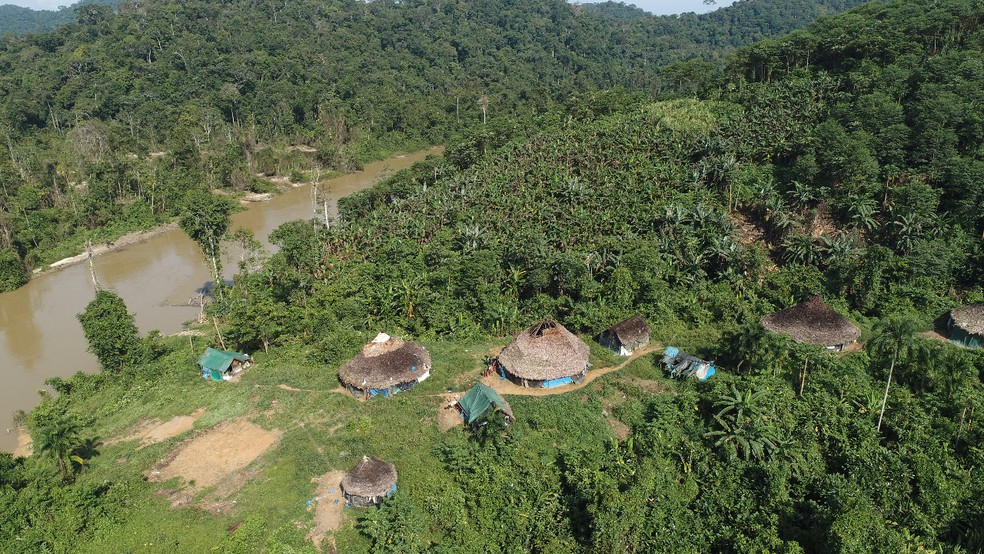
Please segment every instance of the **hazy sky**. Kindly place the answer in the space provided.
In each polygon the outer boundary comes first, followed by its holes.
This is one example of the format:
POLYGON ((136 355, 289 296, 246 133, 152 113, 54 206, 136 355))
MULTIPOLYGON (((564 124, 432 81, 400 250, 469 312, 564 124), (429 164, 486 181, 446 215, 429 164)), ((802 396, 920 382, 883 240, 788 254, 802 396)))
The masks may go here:
MULTIPOLYGON (((634 4, 640 8, 655 14, 670 14, 691 11, 701 13, 731 4, 734 0, 718 0, 716 6, 705 6, 702 0, 636 0, 634 1, 625 1, 626 4, 634 4)), ((73 4, 73 0, 0 0, 0 4, 11 4, 38 9, 56 9, 60 6, 73 4)), ((579 0, 583 2, 589 0, 579 0)))

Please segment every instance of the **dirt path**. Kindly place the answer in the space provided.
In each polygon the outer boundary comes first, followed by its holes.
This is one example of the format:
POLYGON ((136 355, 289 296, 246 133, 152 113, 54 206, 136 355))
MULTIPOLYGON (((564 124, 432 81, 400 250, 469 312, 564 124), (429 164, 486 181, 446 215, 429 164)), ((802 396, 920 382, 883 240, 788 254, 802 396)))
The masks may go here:
POLYGON ((318 485, 314 496, 307 510, 314 510, 314 526, 308 534, 307 539, 312 541, 319 551, 326 533, 337 530, 341 524, 345 502, 340 483, 345 474, 341 471, 333 471, 311 480, 318 485))
POLYGON ((160 442, 183 433, 192 429, 195 422, 206 412, 205 408, 200 408, 189 415, 175 417, 163 423, 156 419, 143 423, 132 433, 121 439, 106 441, 107 445, 125 441, 139 440, 141 444, 138 449, 148 445, 160 442))
POLYGON ((643 356, 662 349, 662 345, 651 343, 636 351, 624 361, 617 365, 595 370, 589 370, 583 382, 575 385, 568 385, 551 388, 528 388, 517 385, 508 380, 503 380, 496 374, 481 378, 481 382, 503 395, 537 396, 537 397, 561 394, 580 389, 586 386, 596 379, 609 373, 620 370, 630 363, 643 356))

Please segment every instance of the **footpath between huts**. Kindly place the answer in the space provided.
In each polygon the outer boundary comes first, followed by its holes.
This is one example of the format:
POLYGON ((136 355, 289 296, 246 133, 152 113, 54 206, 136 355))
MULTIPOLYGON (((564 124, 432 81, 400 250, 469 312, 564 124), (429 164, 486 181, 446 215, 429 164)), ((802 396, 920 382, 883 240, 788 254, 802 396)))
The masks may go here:
POLYGON ((482 377, 480 382, 502 395, 533 396, 537 397, 564 394, 585 387, 601 376, 620 370, 637 359, 641 357, 663 349, 663 346, 657 343, 651 343, 637 350, 620 364, 599 369, 589 370, 584 380, 580 384, 562 386, 551 388, 530 388, 517 385, 508 380, 501 379, 498 374, 482 377))

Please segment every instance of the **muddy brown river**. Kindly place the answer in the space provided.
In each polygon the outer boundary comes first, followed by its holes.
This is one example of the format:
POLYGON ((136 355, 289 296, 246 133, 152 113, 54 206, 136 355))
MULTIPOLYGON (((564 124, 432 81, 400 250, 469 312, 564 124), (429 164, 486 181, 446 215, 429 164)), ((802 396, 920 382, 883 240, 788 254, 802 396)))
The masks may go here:
MULTIPOLYGON (((31 410, 40 400, 38 392, 49 377, 67 377, 79 371, 99 371, 97 360, 87 351, 87 345, 76 317, 95 296, 87 264, 79 263, 60 270, 40 275, 20 289, 0 295, 0 450, 12 451, 17 444, 12 415, 18 410, 31 410)), ((169 229, 145 241, 94 257, 94 265, 101 287, 116 291, 124 300, 142 333, 157 329, 166 334, 182 331, 185 322, 196 319, 199 309, 187 303, 210 278, 199 249, 181 230, 169 229)), ((254 203, 233 216, 231 231, 246 226, 265 244, 269 233, 286 221, 313 218, 311 186, 305 185, 274 196, 270 201, 254 203)), ((319 191, 329 202, 329 211, 335 212, 338 198, 369 186, 386 176, 440 150, 432 149, 365 165, 364 171, 321 182, 319 191)), ((236 266, 237 254, 224 262, 228 279, 236 266)))

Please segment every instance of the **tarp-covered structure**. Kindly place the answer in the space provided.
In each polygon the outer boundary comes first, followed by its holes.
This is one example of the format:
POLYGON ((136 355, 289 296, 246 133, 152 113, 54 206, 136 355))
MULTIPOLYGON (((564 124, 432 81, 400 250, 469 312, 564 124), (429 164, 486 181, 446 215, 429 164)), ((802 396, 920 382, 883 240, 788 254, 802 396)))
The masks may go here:
POLYGON ((406 390, 430 377, 431 357, 425 348, 417 343, 409 342, 380 333, 375 339, 366 345, 358 355, 341 366, 339 376, 342 383, 353 395, 373 397, 379 395, 389 397, 398 392, 406 390))
POLYGON ((379 459, 363 456, 359 463, 342 478, 341 487, 347 504, 357 507, 368 507, 380 505, 384 499, 397 491, 397 471, 393 464, 379 459))
POLYGON ((548 320, 543 320, 522 332, 508 345, 502 350, 498 358, 498 367, 502 376, 519 385, 526 387, 551 387, 580 382, 584 379, 588 365, 589 348, 582 340, 558 323, 548 320))
POLYGON ((672 346, 667 346, 664 351, 664 355, 660 362, 666 367, 669 372, 671 377, 678 378, 695 378, 702 381, 706 380, 716 373, 716 368, 713 361, 707 361, 681 351, 677 348, 672 346))
POLYGON ((847 345, 856 341, 861 333, 860 328, 847 318, 837 313, 825 303, 818 293, 814 293, 810 298, 794 306, 763 317, 761 321, 764 328, 773 333, 786 335, 796 342, 815 345, 840 351, 847 345))
POLYGON ((212 348, 208 347, 198 360, 198 364, 200 368, 202 377, 207 380, 217 381, 228 380, 241 369, 246 367, 249 363, 251 359, 249 355, 237 352, 227 351, 212 348))
POLYGON ((981 348, 984 343, 984 303, 980 303, 962 307, 951 311, 949 324, 949 339, 959 345, 974 349, 981 348))
POLYGON ((513 415, 511 408, 506 400, 494 390, 484 384, 476 384, 469 392, 458 401, 462 417, 467 424, 473 424, 487 416, 490 411, 499 410, 507 417, 507 422, 512 419, 513 415))
POLYGON ((639 315, 635 315, 614 325, 600 334, 599 343, 619 355, 628 356, 636 349, 644 346, 650 342, 651 329, 647 322, 639 315))

